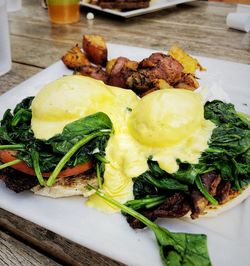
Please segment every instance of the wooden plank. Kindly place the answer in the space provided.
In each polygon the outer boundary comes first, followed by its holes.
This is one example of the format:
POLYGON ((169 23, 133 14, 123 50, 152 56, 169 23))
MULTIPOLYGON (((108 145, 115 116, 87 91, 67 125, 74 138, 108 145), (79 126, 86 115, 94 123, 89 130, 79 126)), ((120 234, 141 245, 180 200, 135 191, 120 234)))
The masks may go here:
MULTIPOLYGON (((220 58, 245 63, 250 63, 250 35, 226 27, 225 21, 227 13, 235 11, 235 5, 216 3, 197 2, 170 8, 162 11, 134 18, 124 21, 98 13, 93 21, 86 20, 86 11, 82 12, 81 22, 76 24, 63 26, 50 24, 48 20, 47 11, 41 8, 38 0, 23 0, 23 10, 9 14, 10 21, 13 65, 10 73, 0 77, 0 93, 1 93, 18 84, 54 62, 60 59, 63 54, 77 42, 81 43, 82 34, 102 34, 108 42, 152 48, 161 50, 169 48, 172 44, 177 43, 186 50, 194 54, 220 58)), ((11 249, 16 248, 17 256, 19 261, 27 257, 26 253, 32 252, 27 250, 24 256, 20 241, 25 243, 39 250, 38 254, 42 253, 66 264, 77 265, 105 265, 116 266, 121 264, 74 243, 15 215, 0 209, 0 226, 15 236, 19 240, 15 240, 11 237, 4 240, 6 246, 10 245, 11 249)), ((28 265, 22 261, 21 265, 28 265)), ((2 253, 0 247, 0 258, 2 253)))
POLYGON ((95 20, 89 22, 83 17, 81 22, 76 24, 60 26, 56 25, 51 25, 44 17, 44 11, 40 6, 35 10, 36 18, 32 18, 24 21, 25 11, 14 17, 10 16, 11 23, 12 43, 12 51, 15 56, 14 60, 31 64, 41 67, 45 67, 62 57, 64 52, 76 43, 81 43, 81 38, 83 34, 102 34, 108 42, 158 49, 167 49, 173 44, 177 43, 189 52, 194 54, 230 60, 245 63, 250 63, 250 36, 239 31, 227 28, 226 23, 226 16, 228 12, 234 11, 235 7, 231 5, 226 5, 216 4, 209 6, 205 3, 195 3, 188 6, 174 7, 161 12, 148 15, 125 21, 116 20, 101 16, 97 16, 95 20))
MULTIPOLYGON (((26 220, 12 214, 0 208, 0 228, 3 228, 8 231, 13 235, 16 236, 25 243, 28 243, 41 251, 45 254, 48 254, 51 258, 55 258, 56 261, 61 261, 65 264, 78 266, 83 265, 91 265, 114 266, 120 266, 125 265, 120 263, 106 257, 89 249, 79 245, 39 226, 26 220)), ((19 257, 22 257, 21 253, 19 257)))
MULTIPOLYGON (((177 26, 175 27, 167 25, 164 27, 164 31, 160 30, 161 26, 157 26, 155 25, 153 30, 159 33, 154 38, 150 35, 142 37, 136 32, 130 32, 130 38, 127 37, 129 33, 124 31, 120 34, 120 38, 106 35, 106 40, 111 42, 136 46, 152 48, 158 50, 167 50, 172 45, 177 43, 179 45, 188 52, 193 54, 219 58, 244 63, 250 63, 250 35, 240 35, 234 30, 222 31, 218 29, 213 31, 205 29, 200 29, 190 26, 191 32, 185 31, 182 26, 177 26), (197 36, 194 39, 192 32, 196 32, 197 36), (209 39, 206 37, 212 35, 209 39), (179 34, 179 38, 175 36, 179 34)), ((78 36, 71 36, 72 40, 67 43, 63 43, 59 41, 54 41, 52 46, 51 41, 44 39, 46 40, 33 39, 32 44, 29 38, 17 36, 12 36, 11 40, 13 47, 13 60, 17 62, 22 62, 44 68, 57 61, 62 57, 62 55, 76 43, 80 43, 81 33, 79 32, 78 36)), ((141 25, 140 27, 146 31, 146 26, 141 25)))
POLYGON ((18 266, 22 265, 29 266, 41 266, 45 265, 50 266, 58 266, 61 265, 57 263, 51 259, 43 255, 26 245, 17 240, 12 237, 1 231, 0 232, 0 265, 9 266, 18 266))
POLYGON ((76 43, 72 42, 67 44, 59 42, 54 41, 52 46, 51 41, 45 40, 33 39, 31 43, 30 38, 15 36, 11 36, 12 48, 12 57, 13 61, 17 62, 21 62, 26 64, 35 66, 41 68, 45 68, 57 61, 62 57, 64 53, 72 47, 76 43))

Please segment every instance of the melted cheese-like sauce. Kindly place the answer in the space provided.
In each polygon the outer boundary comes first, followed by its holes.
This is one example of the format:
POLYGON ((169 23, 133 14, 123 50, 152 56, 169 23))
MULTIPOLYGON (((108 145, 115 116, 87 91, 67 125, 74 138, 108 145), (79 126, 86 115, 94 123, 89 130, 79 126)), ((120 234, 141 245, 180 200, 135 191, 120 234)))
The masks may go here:
MULTIPOLYGON (((107 114, 113 123, 114 131, 109 140, 106 149, 106 159, 110 162, 105 165, 103 191, 113 198, 123 203, 133 198, 133 183, 132 178, 136 177, 148 170, 147 161, 149 157, 158 162, 161 168, 169 173, 175 173, 178 169, 177 159, 190 163, 197 163, 201 154, 208 146, 208 141, 214 127, 213 123, 204 119, 202 99, 199 94, 185 90, 167 89, 156 91, 140 99, 130 90, 107 86, 101 82, 83 76, 67 76, 51 83, 38 93, 32 104, 32 128, 37 139, 47 139, 62 131, 64 126, 73 121, 85 116, 101 111, 107 114)), ((118 210, 109 205, 97 196, 93 195, 87 201, 88 205, 106 212, 113 212, 118 210)))
MULTIPOLYGON (((168 173, 175 173, 178 169, 177 158, 183 162, 197 163, 201 154, 208 146, 208 141, 214 128, 214 124, 204 119, 203 114, 203 107, 200 95, 181 90, 177 92, 170 90, 154 93, 142 99, 134 108, 123 124, 127 124, 123 131, 117 132, 111 136, 106 149, 106 157, 109 162, 105 168, 103 190, 111 197, 123 203, 133 198, 132 187, 133 185, 132 178, 140 175, 148 170, 147 161, 149 157, 158 162, 160 167, 168 173), (178 111, 174 113, 172 112, 176 107, 178 111)), ((107 204, 97 196, 94 195, 89 198, 88 204, 100 210, 107 212, 117 211, 117 209, 107 204)))

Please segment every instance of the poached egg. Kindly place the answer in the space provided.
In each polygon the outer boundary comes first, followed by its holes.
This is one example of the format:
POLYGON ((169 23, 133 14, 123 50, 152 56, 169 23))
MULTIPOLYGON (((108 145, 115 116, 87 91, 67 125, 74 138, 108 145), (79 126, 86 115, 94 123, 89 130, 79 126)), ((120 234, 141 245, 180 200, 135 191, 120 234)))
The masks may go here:
MULTIPOLYGON (((191 91, 179 89, 164 89, 153 92, 140 99, 133 91, 110 86, 88 77, 80 76, 65 76, 46 85, 36 96, 32 104, 32 129, 37 139, 48 139, 56 134, 61 133, 65 125, 78 119, 100 111, 106 113, 113 123, 114 131, 109 140, 106 149, 106 158, 109 162, 105 166, 103 190, 106 194, 122 203, 133 199, 133 183, 132 178, 136 177, 148 170, 147 161, 149 157, 158 162, 160 167, 168 173, 175 173, 178 169, 177 159, 193 164, 197 163, 201 154, 208 146, 208 141, 215 126, 212 122, 204 119, 204 109, 201 95, 191 91)), ((105 212, 112 212, 119 211, 114 207, 109 205, 96 195, 91 195, 86 204, 105 212)))

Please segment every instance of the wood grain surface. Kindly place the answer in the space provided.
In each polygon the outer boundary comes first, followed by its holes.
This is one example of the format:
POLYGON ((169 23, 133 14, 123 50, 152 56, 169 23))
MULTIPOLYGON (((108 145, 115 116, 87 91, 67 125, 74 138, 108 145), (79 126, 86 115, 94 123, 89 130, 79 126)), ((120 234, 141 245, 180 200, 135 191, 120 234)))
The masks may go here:
MULTIPOLYGON (((93 251, 81 246, 54 233, 41 227, 40 227, 33 223, 23 219, 8 212, 1 209, 0 214, 0 229, 3 228, 21 241, 30 246, 30 250, 34 249, 40 252, 56 261, 61 264, 74 265, 78 266, 81 265, 92 265, 115 266, 122 266, 123 264, 114 261, 93 251)), ((1 264, 1 250, 0 252, 0 266, 1 264)), ((2 243, 0 241, 0 247, 2 247, 2 243)), ((26 245, 26 251, 28 248, 26 245)))
MULTIPOLYGON (((236 10, 236 5, 206 2, 194 2, 189 4, 176 6, 157 12, 125 20, 101 13, 95 13, 95 20, 87 20, 86 15, 89 10, 82 9, 81 22, 70 25, 56 25, 49 22, 47 11, 40 6, 40 0, 23 0, 23 9, 9 14, 10 30, 11 34, 12 68, 10 72, 0 77, 0 94, 5 92, 60 59, 63 54, 74 45, 81 42, 82 34, 101 34, 108 42, 150 48, 158 50, 166 50, 172 45, 177 43, 189 53, 250 64, 250 34, 227 28, 226 23, 227 14, 236 10)), ((76 244, 49 231, 4 210, 0 209, 0 265, 99 265, 116 266, 121 264, 86 248, 76 244)))
POLYGON ((7 234, 1 231, 0 232, 0 265, 11 266, 18 266, 22 265, 31 266, 41 266, 45 265, 50 266, 58 266, 59 264, 54 261, 46 256, 43 255, 27 246, 26 245, 7 234))

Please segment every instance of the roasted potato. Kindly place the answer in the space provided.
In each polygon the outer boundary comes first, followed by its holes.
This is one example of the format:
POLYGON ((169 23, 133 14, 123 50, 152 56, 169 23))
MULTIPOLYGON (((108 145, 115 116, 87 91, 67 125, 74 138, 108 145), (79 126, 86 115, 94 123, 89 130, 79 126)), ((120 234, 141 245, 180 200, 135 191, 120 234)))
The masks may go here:
POLYGON ((116 58, 109 60, 106 65, 106 72, 108 76, 111 74, 112 69, 115 64, 117 60, 117 58, 116 58))
POLYGON ((165 80, 161 79, 156 79, 152 82, 154 83, 154 87, 153 88, 146 91, 141 94, 138 95, 141 97, 143 97, 148 94, 157 90, 166 89, 174 89, 174 87, 170 86, 165 80))
POLYGON ((183 72, 186 73, 195 74, 196 70, 199 69, 200 71, 204 71, 206 69, 199 64, 198 60, 192 57, 183 50, 177 46, 172 46, 168 52, 169 56, 170 55, 183 65, 184 69, 183 72))
POLYGON ((160 89, 171 89, 174 87, 170 85, 164 80, 162 79, 157 79, 153 82, 155 83, 155 88, 160 89))
POLYGON ((76 44, 77 45, 70 50, 61 58, 63 62, 67 67, 71 69, 75 69, 84 66, 89 65, 90 63, 86 56, 82 51, 78 45, 76 44))
POLYGON ((105 67, 107 62, 107 48, 106 44, 104 40, 101 36, 97 35, 84 35, 83 38, 83 44, 82 44, 84 52, 86 53, 86 55, 91 62, 97 65, 101 65, 101 66, 105 67))
POLYGON ((124 57, 119 57, 110 63, 113 65, 110 71, 109 69, 110 73, 108 76, 108 84, 114 86, 124 88, 126 88, 126 80, 129 73, 127 73, 126 68, 125 66, 128 61, 128 59, 124 57))
POLYGON ((132 61, 127 58, 123 57, 119 57, 117 58, 112 60, 108 62, 106 69, 106 72, 108 76, 108 84, 114 86, 115 86, 123 88, 127 88, 127 80, 129 76, 137 70, 138 64, 136 61, 132 61))
MULTIPOLYGON (((106 71, 107 75, 111 75, 112 70, 115 65, 116 65, 119 60, 120 62, 120 58, 125 58, 123 57, 117 57, 119 58, 115 58, 108 61, 106 67, 106 71)), ((127 59, 124 63, 123 66, 124 67, 128 70, 132 71, 136 71, 138 68, 138 62, 127 59)))
POLYGON ((199 84, 195 77, 191 74, 184 74, 182 78, 175 86, 175 88, 178 88, 190 90, 194 90, 198 88, 199 86, 199 84))

